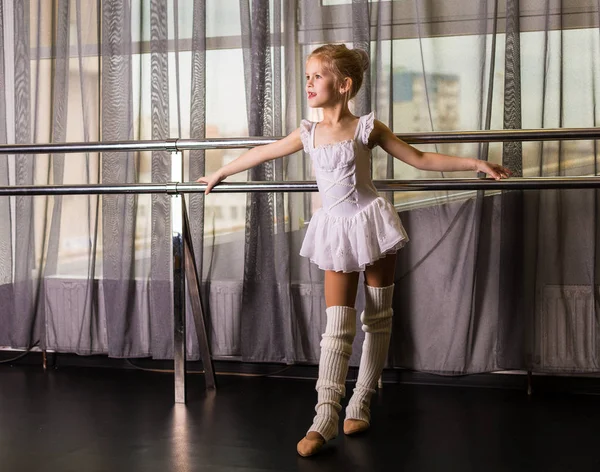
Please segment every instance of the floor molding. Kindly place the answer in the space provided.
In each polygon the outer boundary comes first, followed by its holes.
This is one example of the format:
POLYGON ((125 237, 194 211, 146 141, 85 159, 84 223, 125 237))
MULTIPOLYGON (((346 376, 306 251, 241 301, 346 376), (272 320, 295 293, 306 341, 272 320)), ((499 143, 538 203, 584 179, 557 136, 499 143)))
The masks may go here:
MULTIPOLYGON (((500 373, 484 373, 453 376, 411 371, 403 369, 386 369, 382 376, 383 383, 430 385, 446 387, 468 387, 523 390, 526 395, 528 383, 527 374, 522 371, 504 371, 500 373)), ((110 358, 106 356, 81 356, 65 353, 46 353, 46 364, 48 369, 59 369, 63 367, 88 367, 144 370, 168 374, 172 371, 173 362, 168 360, 110 358)), ((257 376, 298 379, 316 379, 319 366, 298 364, 294 365, 219 360, 215 360, 214 365, 217 375, 228 375, 257 376)), ((531 381, 533 391, 564 392, 596 395, 600 395, 600 378, 599 374, 585 375, 560 375, 532 374, 531 381)), ((43 368, 43 353, 39 351, 32 351, 15 361, 7 362, 25 353, 18 351, 1 350, 0 355, 0 363, 16 366, 37 366, 43 368)), ((202 363, 198 361, 187 361, 188 375, 197 375, 202 373, 202 363)), ((349 382, 355 381, 357 374, 357 367, 350 367, 348 378, 349 382)))

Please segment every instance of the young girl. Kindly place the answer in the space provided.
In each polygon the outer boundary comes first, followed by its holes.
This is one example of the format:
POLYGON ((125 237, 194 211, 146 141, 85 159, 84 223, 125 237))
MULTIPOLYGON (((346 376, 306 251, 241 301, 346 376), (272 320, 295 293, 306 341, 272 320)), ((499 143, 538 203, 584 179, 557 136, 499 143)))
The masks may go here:
POLYGON ((438 171, 481 171, 496 179, 509 177, 509 171, 501 166, 480 160, 419 151, 397 138, 388 127, 374 119, 373 113, 356 118, 350 111, 347 103, 358 93, 369 62, 367 54, 359 49, 350 50, 344 45, 326 45, 311 52, 306 63, 306 93, 309 106, 322 108, 323 120, 317 123, 303 120, 299 128, 280 141, 251 149, 210 176, 198 178, 198 182, 206 183, 206 195, 217 184, 227 177, 269 160, 292 154, 302 149, 311 156, 323 205, 312 217, 300 253, 325 271, 324 282, 327 320, 325 332, 322 337, 317 387, 318 399, 314 420, 306 435, 297 445, 298 454, 305 457, 317 453, 326 442, 337 436, 341 398, 345 397, 345 383, 356 326, 355 300, 360 271, 364 271, 366 307, 360 317, 365 335, 356 387, 347 405, 343 430, 348 436, 364 431, 370 427, 370 400, 385 363, 390 340, 396 253, 409 239, 394 208, 388 201, 379 196, 371 180, 371 149, 378 145, 394 157, 419 169, 438 171))

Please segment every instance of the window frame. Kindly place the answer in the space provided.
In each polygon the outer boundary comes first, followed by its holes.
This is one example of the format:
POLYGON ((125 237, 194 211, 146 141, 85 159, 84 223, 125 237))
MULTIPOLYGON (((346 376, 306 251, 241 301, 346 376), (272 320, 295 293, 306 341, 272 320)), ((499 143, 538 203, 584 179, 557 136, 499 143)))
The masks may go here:
MULTIPOLYGON (((423 15, 430 0, 418 0, 419 16, 414 2, 387 0, 385 1, 369 1, 371 36, 382 40, 482 34, 480 14, 482 2, 487 2, 488 22, 486 31, 492 32, 495 0, 483 0, 476 2, 469 0, 436 0, 436 17, 427 18, 423 15), (378 18, 385 18, 384 22, 377 27, 378 18)), ((520 0, 520 32, 566 29, 589 28, 599 27, 598 3, 593 0, 550 0, 551 5, 547 9, 546 0, 520 0), (546 17, 549 12, 548 24, 546 17)), ((300 3, 299 44, 323 43, 332 41, 341 42, 351 42, 353 37, 352 12, 353 4, 324 6, 322 0, 305 0, 300 3), (334 24, 323 21, 332 18, 344 18, 344 21, 334 24)), ((506 0, 498 2, 497 23, 497 33, 506 33, 506 0)))

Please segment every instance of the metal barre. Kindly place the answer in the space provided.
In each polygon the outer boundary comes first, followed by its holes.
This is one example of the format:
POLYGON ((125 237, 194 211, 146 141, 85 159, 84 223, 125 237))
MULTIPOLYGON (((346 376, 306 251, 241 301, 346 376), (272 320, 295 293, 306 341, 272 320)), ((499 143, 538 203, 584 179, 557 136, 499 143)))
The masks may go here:
MULTIPOLYGON (((244 148, 273 142, 280 138, 262 137, 195 140, 185 139, 171 139, 163 141, 137 141, 27 145, 0 145, 0 154, 35 154, 93 152, 171 151, 172 165, 171 182, 142 184, 55 185, 37 186, 0 186, 0 196, 134 194, 163 193, 171 196, 171 233, 173 268, 174 374, 174 394, 176 403, 186 403, 186 328, 185 303, 186 277, 192 277, 190 293, 202 359, 205 369, 206 387, 213 390, 216 386, 205 326, 197 275, 194 268, 190 270, 194 257, 190 241, 183 193, 202 193, 207 187, 203 184, 181 182, 184 173, 182 150, 195 150, 225 148, 244 148)), ((383 191, 470 190, 508 190, 578 188, 600 188, 600 179, 596 177, 542 177, 538 178, 518 178, 499 181, 474 178, 466 179, 396 180, 374 181, 376 188, 383 191)), ((523 141, 566 140, 596 139, 600 137, 600 129, 594 128, 576 129, 512 130, 397 134, 408 143, 425 143, 523 141)), ((223 182, 213 189, 213 193, 280 192, 317 192, 316 182, 223 182)))
MULTIPOLYGON (((152 140, 104 142, 84 142, 41 144, 22 144, 0 145, 0 154, 40 154, 63 153, 106 152, 157 151, 175 152, 189 150, 230 149, 251 147, 274 142, 283 137, 250 137, 246 138, 208 138, 203 140, 174 138, 165 140, 152 140)), ((556 128, 550 129, 491 130, 475 131, 464 131, 417 133, 397 133, 396 136, 411 144, 457 143, 475 143, 513 141, 589 140, 600 139, 600 128, 556 128)))
MULTIPOLYGON (((379 191, 415 191, 452 190, 521 190, 544 189, 580 189, 600 187, 600 177, 537 177, 535 178, 514 178, 498 181, 487 178, 396 180, 375 180, 374 184, 379 191)), ((82 195, 121 194, 163 194, 176 195, 188 193, 204 193, 206 184, 170 182, 165 184, 157 183, 153 184, 77 185, 17 186, 0 186, 0 196, 82 195)), ((316 182, 296 181, 286 182, 223 182, 213 188, 212 193, 285 192, 314 192, 318 190, 316 182)))

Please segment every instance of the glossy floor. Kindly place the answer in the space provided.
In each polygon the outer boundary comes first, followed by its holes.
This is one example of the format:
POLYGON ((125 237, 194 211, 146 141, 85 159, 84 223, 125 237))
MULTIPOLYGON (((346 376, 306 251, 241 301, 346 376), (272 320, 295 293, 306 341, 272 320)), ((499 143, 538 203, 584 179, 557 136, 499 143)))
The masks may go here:
POLYGON ((387 471, 600 471, 600 455, 597 451, 600 435, 600 397, 591 395, 541 394, 528 399, 523 391, 494 389, 387 384, 374 400, 372 429, 361 437, 349 438, 342 435, 329 443, 320 455, 305 460, 296 455, 295 446, 309 425, 315 400, 314 381, 230 376, 219 376, 219 393, 208 397, 203 390, 202 376, 190 376, 188 406, 173 406, 172 375, 138 371, 96 368, 63 368, 45 374, 38 368, 0 366, 0 470, 4 472, 53 471, 95 472, 102 471, 387 471))

